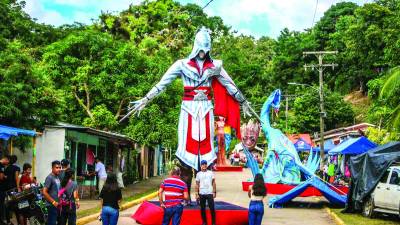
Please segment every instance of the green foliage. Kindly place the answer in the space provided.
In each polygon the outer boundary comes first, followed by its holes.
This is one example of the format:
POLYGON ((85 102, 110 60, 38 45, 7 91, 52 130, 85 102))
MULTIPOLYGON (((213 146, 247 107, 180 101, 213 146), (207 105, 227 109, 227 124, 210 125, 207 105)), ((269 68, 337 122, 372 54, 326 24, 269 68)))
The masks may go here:
POLYGON ((46 124, 54 123, 56 119, 60 116, 61 112, 59 105, 60 101, 59 99, 60 93, 54 89, 52 82, 40 73, 33 67, 34 61, 30 54, 29 49, 24 49, 24 45, 17 40, 8 44, 5 50, 0 52, 0 123, 19 127, 34 128, 39 128, 46 124))
POLYGON ((13 137, 13 146, 17 147, 21 152, 25 153, 27 150, 32 148, 33 146, 33 138, 29 136, 19 136, 17 137, 13 137))
POLYGON ((391 132, 385 129, 380 129, 372 127, 371 127, 367 129, 366 134, 368 138, 369 139, 374 142, 380 145, 385 144, 392 141, 400 141, 400 134, 395 132, 391 132))
MULTIPOLYGON (((295 98, 293 105, 293 116, 291 119, 292 126, 299 132, 304 132, 308 133, 319 132, 320 126, 320 122, 319 117, 320 113, 320 109, 318 92, 312 88, 308 88, 310 89, 305 89, 301 92, 300 96, 295 98)), ((324 103, 326 114, 324 121, 325 125, 325 129, 328 130, 352 124, 354 120, 354 113, 349 103, 345 102, 340 94, 335 92, 331 92, 326 87, 324 90, 324 103)))
POLYGON ((380 96, 381 98, 387 100, 384 102, 390 102, 390 105, 394 107, 391 117, 391 121, 393 125, 393 128, 399 128, 400 131, 400 96, 399 98, 400 90, 400 67, 397 67, 390 71, 389 77, 385 82, 381 90, 380 96))

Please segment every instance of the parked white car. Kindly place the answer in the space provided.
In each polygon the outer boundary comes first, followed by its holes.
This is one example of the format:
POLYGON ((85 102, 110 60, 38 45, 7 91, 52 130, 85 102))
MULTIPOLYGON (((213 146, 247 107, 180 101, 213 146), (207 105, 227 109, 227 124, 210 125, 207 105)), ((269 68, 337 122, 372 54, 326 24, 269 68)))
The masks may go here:
POLYGON ((385 173, 381 179, 372 193, 370 197, 365 203, 363 209, 363 215, 371 218, 375 216, 377 212, 393 214, 396 214, 400 216, 400 166, 391 166, 385 173))

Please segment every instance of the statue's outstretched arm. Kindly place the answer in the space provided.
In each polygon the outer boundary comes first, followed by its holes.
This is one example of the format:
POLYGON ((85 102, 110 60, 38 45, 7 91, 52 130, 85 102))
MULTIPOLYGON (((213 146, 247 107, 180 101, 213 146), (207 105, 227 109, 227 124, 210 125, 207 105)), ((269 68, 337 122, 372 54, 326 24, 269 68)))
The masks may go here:
POLYGON ((166 87, 176 79, 181 73, 181 61, 179 60, 172 65, 163 76, 159 82, 141 99, 133 102, 130 102, 130 106, 129 108, 130 114, 134 113, 135 114, 139 114, 141 110, 143 110, 147 103, 157 96, 166 89, 166 87))

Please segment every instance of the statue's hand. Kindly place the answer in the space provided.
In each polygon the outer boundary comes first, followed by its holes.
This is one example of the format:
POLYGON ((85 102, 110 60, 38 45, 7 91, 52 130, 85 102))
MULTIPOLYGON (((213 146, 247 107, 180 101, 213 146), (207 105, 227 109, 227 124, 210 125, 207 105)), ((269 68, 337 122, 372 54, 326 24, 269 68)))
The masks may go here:
POLYGON ((143 110, 149 101, 149 99, 147 98, 143 98, 141 99, 136 101, 130 102, 130 106, 129 108, 130 112, 132 110, 135 115, 139 116, 141 111, 143 110))
POLYGON ((251 116, 250 103, 251 102, 246 101, 242 104, 242 108, 245 119, 247 115, 248 116, 250 117, 251 116))

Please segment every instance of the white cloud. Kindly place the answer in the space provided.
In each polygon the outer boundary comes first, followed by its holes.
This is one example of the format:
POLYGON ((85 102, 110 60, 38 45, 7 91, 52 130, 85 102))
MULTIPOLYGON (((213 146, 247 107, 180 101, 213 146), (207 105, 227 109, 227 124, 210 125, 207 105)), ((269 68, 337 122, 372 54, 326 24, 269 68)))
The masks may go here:
MULTIPOLYGON (((219 16, 223 19, 224 23, 241 33, 258 37, 262 35, 267 35, 273 37, 277 37, 282 29, 286 27, 292 30, 301 31, 312 26, 313 17, 316 3, 316 0, 213 0, 205 10, 206 13, 211 16, 219 16)), ((101 11, 118 12, 128 8, 130 4, 139 4, 142 0, 43 0, 28 0, 26 6, 25 11, 40 22, 58 25, 66 23, 81 22, 86 24, 90 23, 92 18, 95 19, 100 15, 101 11), (48 9, 49 5, 66 6, 62 12, 58 12, 51 8, 48 9)), ((331 5, 340 2, 340 0, 319 0, 315 21, 316 22, 331 5)), ((183 3, 192 2, 202 7, 210 0, 177 0, 183 3)), ((351 0, 361 5, 366 0, 351 0)))
MULTIPOLYGON (((267 35, 274 37, 277 37, 282 29, 286 27, 292 30, 300 31, 312 26, 313 17, 316 3, 316 0, 245 0, 237 0, 233 1, 229 0, 219 0, 217 1, 213 1, 205 10, 207 14, 214 16, 214 15, 222 17, 225 23, 231 26, 238 31, 243 30, 240 25, 248 23, 255 17, 261 18, 265 17, 265 23, 270 29, 267 35)), ((319 0, 315 21, 316 22, 322 17, 325 11, 328 10, 331 5, 341 1, 323 0, 319 0)), ((193 3, 203 6, 209 1, 207 0, 197 0, 193 3)), ((353 0, 353 2, 361 3, 361 0, 353 0)), ((248 29, 245 29, 246 34, 248 29)))
POLYGON ((24 9, 32 18, 36 18, 38 22, 43 23, 49 24, 57 26, 64 24, 71 24, 75 22, 78 22, 86 24, 90 24, 92 21, 92 19, 97 19, 101 12, 102 11, 116 12, 121 11, 128 8, 130 4, 138 4, 141 0, 120 0, 116 1, 110 0, 88 0, 84 1, 80 0, 30 0, 26 2, 26 6, 24 9), (67 6, 74 10, 60 12, 47 7, 45 8, 45 4, 50 5, 55 5, 67 6))
POLYGON ((51 24, 57 26, 68 23, 70 23, 70 21, 66 18, 62 16, 59 12, 52 10, 44 10, 42 3, 38 0, 29 0, 31 1, 26 1, 26 5, 24 9, 24 11, 30 15, 33 18, 37 19, 38 22, 41 23, 51 24))
POLYGON ((120 11, 128 8, 130 4, 138 4, 142 1, 138 0, 84 0, 86 1, 78 0, 43 0, 46 1, 51 1, 56 4, 61 5, 70 6, 79 9, 85 8, 89 8, 93 9, 94 8, 98 11, 120 11))

